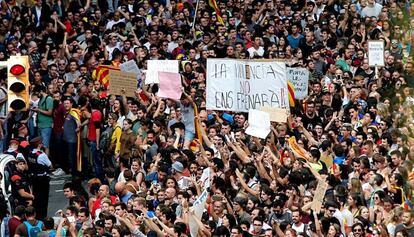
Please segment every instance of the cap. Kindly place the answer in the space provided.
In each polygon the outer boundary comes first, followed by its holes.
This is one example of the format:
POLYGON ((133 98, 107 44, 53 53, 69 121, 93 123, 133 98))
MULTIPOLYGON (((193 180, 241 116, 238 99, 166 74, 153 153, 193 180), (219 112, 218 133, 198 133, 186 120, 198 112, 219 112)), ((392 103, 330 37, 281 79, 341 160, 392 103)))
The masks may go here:
POLYGON ((10 140, 10 146, 12 144, 19 145, 19 141, 15 139, 11 139, 13 140, 10 140))
POLYGON ((22 156, 16 156, 16 163, 18 163, 22 162, 26 163, 26 161, 24 157, 22 156))
POLYGON ((37 137, 36 137, 31 140, 30 139, 30 144, 33 145, 37 145, 41 143, 42 142, 42 138, 39 136, 37 137))
POLYGON ((227 121, 228 123, 232 124, 233 122, 233 118, 230 114, 224 113, 223 112, 222 119, 223 119, 227 121))
POLYGON ((21 141, 20 144, 21 147, 24 148, 28 147, 30 145, 29 142, 24 140, 25 141, 21 141))
POLYGON ((178 172, 182 173, 184 169, 183 164, 181 162, 177 161, 172 164, 172 168, 178 172))

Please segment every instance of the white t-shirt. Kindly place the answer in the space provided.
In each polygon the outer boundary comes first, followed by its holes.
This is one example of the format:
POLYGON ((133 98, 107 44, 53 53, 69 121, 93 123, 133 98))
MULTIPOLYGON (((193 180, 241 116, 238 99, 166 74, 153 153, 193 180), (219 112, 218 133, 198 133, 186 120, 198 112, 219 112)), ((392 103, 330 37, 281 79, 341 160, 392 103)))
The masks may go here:
POLYGON ((249 53, 250 58, 252 58, 257 55, 259 56, 263 56, 264 54, 264 48, 260 46, 257 50, 253 47, 251 47, 247 50, 249 53))
POLYGON ((367 6, 362 10, 363 16, 368 17, 374 17, 372 16, 378 17, 381 12, 382 8, 382 5, 377 3, 375 3, 373 7, 367 6))

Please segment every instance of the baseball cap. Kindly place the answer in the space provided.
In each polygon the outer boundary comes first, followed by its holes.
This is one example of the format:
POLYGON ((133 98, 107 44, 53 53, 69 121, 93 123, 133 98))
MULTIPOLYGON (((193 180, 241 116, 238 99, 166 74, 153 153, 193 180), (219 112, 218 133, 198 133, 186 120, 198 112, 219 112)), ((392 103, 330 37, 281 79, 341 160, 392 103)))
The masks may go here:
POLYGON ((178 172, 181 172, 179 173, 183 172, 184 168, 182 163, 178 161, 177 161, 172 164, 172 168, 178 172))

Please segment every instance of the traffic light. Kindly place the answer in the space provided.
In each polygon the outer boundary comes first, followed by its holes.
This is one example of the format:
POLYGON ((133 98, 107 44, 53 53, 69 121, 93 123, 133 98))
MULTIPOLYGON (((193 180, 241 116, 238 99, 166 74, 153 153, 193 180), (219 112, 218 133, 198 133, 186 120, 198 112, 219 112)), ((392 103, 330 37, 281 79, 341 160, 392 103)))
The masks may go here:
POLYGON ((30 85, 29 78, 29 61, 28 56, 11 56, 7 62, 8 70, 8 111, 25 111, 28 109, 30 100, 29 97, 29 89, 30 85))

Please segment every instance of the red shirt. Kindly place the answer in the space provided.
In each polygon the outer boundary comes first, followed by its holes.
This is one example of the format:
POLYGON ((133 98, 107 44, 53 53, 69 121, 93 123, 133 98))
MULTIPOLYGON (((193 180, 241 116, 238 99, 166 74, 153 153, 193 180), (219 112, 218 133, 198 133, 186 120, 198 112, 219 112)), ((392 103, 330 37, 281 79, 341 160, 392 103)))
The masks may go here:
POLYGON ((102 123, 102 113, 98 110, 94 110, 91 115, 91 116, 88 127, 88 140, 91 141, 96 141, 97 136, 96 131, 97 127, 95 126, 99 125, 100 126, 101 121, 102 123))
POLYGON ((8 236, 14 236, 15 234, 15 232, 17 228, 22 222, 16 218, 14 217, 10 218, 10 219, 8 223, 9 233, 10 235, 8 236))
POLYGON ((63 133, 63 127, 65 116, 66 111, 63 105, 63 103, 60 103, 57 108, 54 109, 53 114, 54 114, 53 119, 53 132, 54 134, 58 134, 63 133))
MULTIPOLYGON (((101 204, 102 198, 98 198, 94 201, 91 214, 93 216, 95 216, 96 210, 100 208, 101 206, 101 204)), ((112 195, 110 196, 112 204, 114 204, 118 202, 118 200, 116 196, 112 196, 112 195)))

